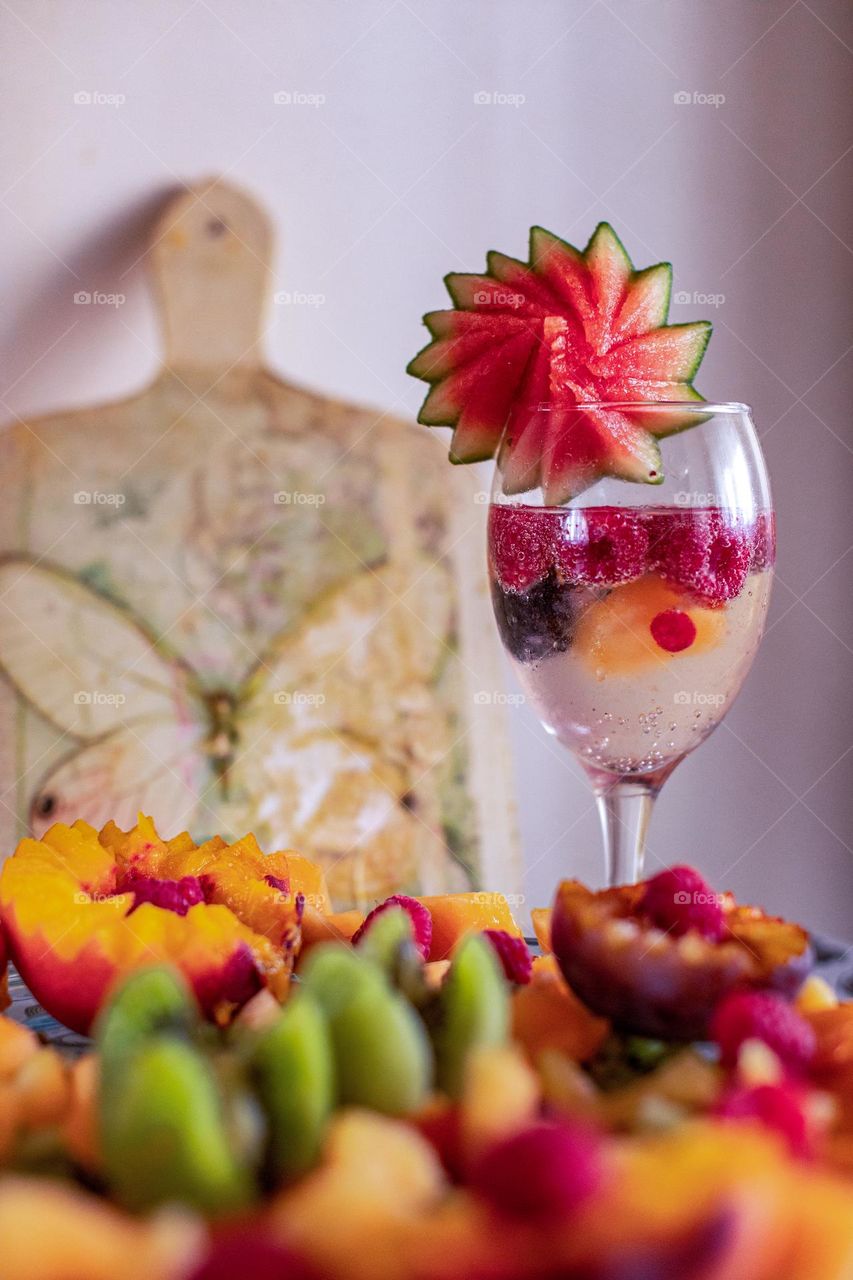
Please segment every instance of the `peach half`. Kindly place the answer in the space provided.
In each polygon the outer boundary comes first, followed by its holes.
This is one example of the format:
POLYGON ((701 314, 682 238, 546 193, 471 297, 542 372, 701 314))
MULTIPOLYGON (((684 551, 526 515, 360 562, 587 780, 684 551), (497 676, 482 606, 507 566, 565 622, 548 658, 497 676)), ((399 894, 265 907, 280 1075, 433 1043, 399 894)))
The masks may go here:
POLYGON ((223 1023, 263 986, 283 999, 300 943, 302 909, 307 895, 323 900, 322 874, 298 855, 279 853, 264 855, 250 835, 230 846, 218 836, 198 847, 186 833, 163 841, 149 818, 140 816, 137 826, 125 834, 110 822, 100 833, 84 822, 53 825, 40 840, 24 839, 0 873, 0 916, 12 957, 29 989, 48 1012, 73 1030, 85 1033, 117 979, 132 969, 157 962, 170 962, 183 971, 208 1018, 223 1023))

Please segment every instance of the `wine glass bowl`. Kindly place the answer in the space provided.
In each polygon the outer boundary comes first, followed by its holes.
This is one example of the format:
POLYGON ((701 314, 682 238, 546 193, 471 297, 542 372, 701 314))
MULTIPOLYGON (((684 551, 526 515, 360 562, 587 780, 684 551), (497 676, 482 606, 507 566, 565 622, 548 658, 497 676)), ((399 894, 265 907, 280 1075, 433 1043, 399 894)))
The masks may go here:
POLYGON ((501 453, 496 467, 489 518, 489 568, 493 605, 500 635, 526 696, 545 726, 583 764, 599 801, 610 884, 632 881, 641 876, 645 833, 655 795, 676 765, 714 730, 731 706, 755 657, 766 617, 775 551, 775 530, 766 471, 749 410, 744 404, 670 403, 594 406, 640 416, 653 427, 656 415, 676 415, 685 428, 664 443, 664 478, 654 486, 602 478, 560 505, 548 501, 541 487, 509 495, 501 453))

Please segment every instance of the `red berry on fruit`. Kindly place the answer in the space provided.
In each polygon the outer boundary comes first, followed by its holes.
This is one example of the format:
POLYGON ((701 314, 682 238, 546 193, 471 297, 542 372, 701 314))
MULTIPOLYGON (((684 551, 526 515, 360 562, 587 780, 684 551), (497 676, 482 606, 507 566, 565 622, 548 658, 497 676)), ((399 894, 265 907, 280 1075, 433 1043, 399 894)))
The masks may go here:
POLYGON ((811 1024, 791 1005, 781 997, 769 992, 736 992, 724 999, 716 1010, 711 1022, 711 1035, 720 1048, 721 1060, 726 1067, 736 1066, 741 1047, 748 1039, 760 1040, 770 1048, 789 1072, 799 1074, 806 1071, 816 1051, 816 1036, 811 1024))
POLYGON ((141 906, 146 903, 171 911, 180 916, 185 916, 191 907, 205 901, 201 880, 194 876, 186 876, 177 880, 161 879, 131 872, 124 882, 122 891, 133 893, 134 902, 126 914, 130 915, 141 906))
POLYGON ((510 982, 521 985, 530 983, 532 975, 532 959, 525 940, 504 930, 487 929, 482 932, 494 949, 501 963, 505 976, 510 982))
POLYGON ((645 525, 636 513, 615 508, 572 509, 566 514, 562 539, 558 542, 556 551, 557 565, 562 576, 569 581, 587 585, 614 585, 638 578, 646 571, 649 535, 645 525))
POLYGON ((504 587, 522 593, 546 576, 554 560, 553 547, 556 526, 553 513, 535 508, 496 505, 491 508, 489 519, 489 540, 494 568, 497 578, 504 587))
POLYGON ((757 1122, 783 1136, 793 1156, 805 1158, 812 1154, 812 1138, 806 1105, 808 1096, 802 1088, 790 1082, 733 1088, 723 1095, 715 1109, 718 1116, 727 1120, 757 1122))
POLYGON ((693 929, 710 941, 719 941, 725 933, 725 922, 719 895, 715 894, 697 870, 683 865, 664 870, 647 882, 639 906, 639 911, 661 929, 676 936, 681 936, 693 929))
POLYGON ((389 897, 372 910, 352 937, 352 945, 356 946, 378 916, 390 909, 401 908, 408 913, 412 921, 414 942, 424 959, 428 959, 432 940, 432 917, 427 907, 414 898, 404 894, 397 894, 389 897))
POLYGON ((653 638, 660 647, 668 652, 675 653, 680 652, 690 647, 696 638, 697 630, 692 618, 682 610, 670 609, 656 614, 649 627, 653 638))
POLYGON ((498 1211, 517 1218, 557 1219, 570 1215, 577 1207, 600 1189, 604 1181, 605 1171, 601 1139, 592 1131, 577 1124, 540 1123, 520 1131, 489 1148, 472 1169, 470 1185, 498 1211))

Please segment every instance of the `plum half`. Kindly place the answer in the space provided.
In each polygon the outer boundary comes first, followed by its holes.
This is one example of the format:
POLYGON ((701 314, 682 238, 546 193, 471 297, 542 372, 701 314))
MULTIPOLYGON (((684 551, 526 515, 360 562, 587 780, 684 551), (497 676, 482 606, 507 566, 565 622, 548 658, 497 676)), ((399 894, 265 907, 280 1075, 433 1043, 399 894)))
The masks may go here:
POLYGON ((690 1040, 707 1038, 711 1016, 722 998, 734 990, 772 990, 792 999, 811 969, 814 955, 808 933, 799 925, 766 915, 759 907, 738 905, 730 894, 720 895, 724 924, 720 940, 708 938, 693 928, 679 935, 659 928, 642 910, 646 885, 624 885, 594 893, 576 880, 566 880, 559 886, 554 904, 551 931, 551 946, 566 980, 577 995, 593 1012, 610 1019, 621 1030, 665 1039, 690 1040))

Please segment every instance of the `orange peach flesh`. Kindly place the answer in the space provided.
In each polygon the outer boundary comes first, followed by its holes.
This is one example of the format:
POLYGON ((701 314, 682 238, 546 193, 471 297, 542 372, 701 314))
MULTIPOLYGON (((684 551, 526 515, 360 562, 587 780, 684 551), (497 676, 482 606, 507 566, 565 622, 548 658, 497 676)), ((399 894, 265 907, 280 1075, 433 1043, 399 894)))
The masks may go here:
POLYGON ((418 900, 429 909, 432 919, 432 939, 429 960, 449 959, 455 946, 466 933, 488 929, 502 930, 517 936, 524 936, 514 919, 508 902, 504 894, 482 891, 477 892, 420 897, 418 900))
POLYGON ((110 823, 101 836, 85 823, 50 828, 42 841, 23 840, 0 876, 0 910, 12 954, 25 982, 48 1011, 71 1028, 85 1032, 116 980, 131 969, 161 960, 174 962, 186 973, 206 1011, 220 1021, 264 983, 283 999, 299 940, 297 895, 300 875, 312 893, 323 900, 322 880, 303 859, 294 859, 296 875, 291 878, 286 854, 264 856, 250 836, 238 844, 230 862, 220 839, 196 849, 187 836, 161 842, 149 820, 141 819, 136 829, 125 835, 110 823), (191 906, 183 915, 145 901, 129 914, 134 895, 115 892, 123 867, 164 880, 193 874, 207 865, 211 900, 191 906))

